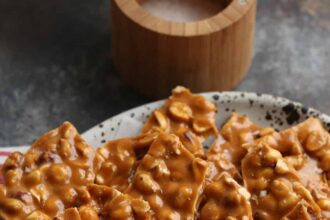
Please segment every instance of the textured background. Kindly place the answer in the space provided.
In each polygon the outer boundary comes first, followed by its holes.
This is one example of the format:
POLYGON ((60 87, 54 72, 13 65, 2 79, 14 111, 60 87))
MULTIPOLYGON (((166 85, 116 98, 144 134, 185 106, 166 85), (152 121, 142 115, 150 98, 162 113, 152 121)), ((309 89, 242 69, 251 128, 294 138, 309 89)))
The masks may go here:
MULTIPOLYGON (((79 130, 83 131, 103 120, 122 111, 150 101, 138 95, 123 85, 113 68, 110 55, 109 2, 105 0, 58 0, 54 1, 32 0, 0 0, 0 146, 28 144, 44 132, 55 127, 65 120, 71 120, 79 130)), ((330 0, 259 0, 254 61, 248 75, 236 90, 263 92, 285 97, 302 102, 307 106, 311 106, 330 114, 330 8, 330 0)))

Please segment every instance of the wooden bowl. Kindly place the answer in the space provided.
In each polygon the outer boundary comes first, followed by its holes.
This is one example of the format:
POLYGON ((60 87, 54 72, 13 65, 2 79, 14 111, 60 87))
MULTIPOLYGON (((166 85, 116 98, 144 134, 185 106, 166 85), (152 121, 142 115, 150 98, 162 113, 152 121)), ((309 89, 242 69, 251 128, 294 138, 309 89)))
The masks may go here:
POLYGON ((116 67, 123 79, 133 88, 143 94, 153 98, 165 97, 174 86, 181 85, 191 88, 195 92, 200 92, 212 90, 229 90, 238 84, 249 69, 251 63, 255 24, 256 6, 256 0, 112 0, 112 38, 113 60, 116 67))

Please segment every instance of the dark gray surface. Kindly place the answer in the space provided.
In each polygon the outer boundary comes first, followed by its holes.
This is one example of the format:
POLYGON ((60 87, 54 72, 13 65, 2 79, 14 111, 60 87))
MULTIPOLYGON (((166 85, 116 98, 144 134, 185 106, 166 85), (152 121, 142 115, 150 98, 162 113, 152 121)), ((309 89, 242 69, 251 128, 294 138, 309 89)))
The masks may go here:
MULTIPOLYGON (((0 0, 0 146, 30 144, 37 136, 67 120, 72 121, 81 132, 103 120, 122 111, 149 101, 151 101, 138 95, 123 85, 113 68, 110 57, 109 4, 106 0, 60 0, 54 1, 32 0, 0 0)), ((236 90, 262 92, 286 97, 316 108, 326 113, 330 113, 330 55, 330 1, 320 0, 259 0, 254 62, 249 74, 236 90)))

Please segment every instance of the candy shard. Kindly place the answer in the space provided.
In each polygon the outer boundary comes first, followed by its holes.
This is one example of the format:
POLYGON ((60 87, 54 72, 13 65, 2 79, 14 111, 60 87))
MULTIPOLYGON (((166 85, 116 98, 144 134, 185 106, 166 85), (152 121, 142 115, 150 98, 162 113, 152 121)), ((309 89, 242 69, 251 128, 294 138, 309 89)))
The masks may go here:
POLYGON ((201 192, 203 191, 204 183, 208 167, 208 163, 201 159, 193 156, 182 144, 177 136, 166 134, 161 134, 151 146, 147 154, 143 159, 137 170, 132 183, 125 193, 134 198, 141 198, 148 202, 153 213, 155 219, 164 219, 167 213, 169 219, 193 219, 196 214, 201 192), (159 175, 156 167, 150 166, 151 162, 150 160, 161 161, 166 169, 166 175, 159 175))

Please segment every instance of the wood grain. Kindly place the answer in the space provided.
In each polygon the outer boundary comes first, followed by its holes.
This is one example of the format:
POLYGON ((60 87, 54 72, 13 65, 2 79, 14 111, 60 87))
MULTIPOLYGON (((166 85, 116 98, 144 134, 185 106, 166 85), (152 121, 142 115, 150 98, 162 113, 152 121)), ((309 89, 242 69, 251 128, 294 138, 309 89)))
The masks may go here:
POLYGON ((233 0, 224 10, 209 18, 193 22, 178 22, 163 19, 155 16, 145 9, 135 0, 112 0, 112 33, 113 61, 123 79, 133 88, 139 92, 152 98, 162 98, 167 96, 172 88, 179 84, 189 87, 195 92, 200 92, 214 90, 230 90, 240 82, 250 67, 252 54, 256 9, 256 0, 233 0))

